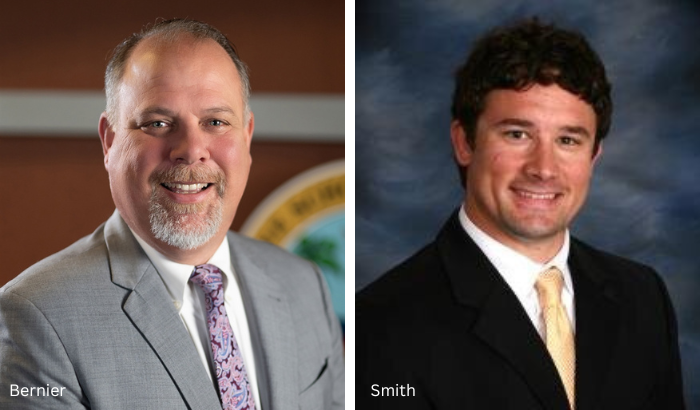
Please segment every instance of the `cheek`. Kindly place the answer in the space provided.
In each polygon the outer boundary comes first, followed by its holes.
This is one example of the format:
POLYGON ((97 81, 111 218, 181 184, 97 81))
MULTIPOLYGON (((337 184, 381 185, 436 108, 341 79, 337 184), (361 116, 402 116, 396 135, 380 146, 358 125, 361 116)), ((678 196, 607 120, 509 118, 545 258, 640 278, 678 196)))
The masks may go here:
POLYGON ((593 173, 593 163, 589 160, 582 160, 574 163, 572 165, 567 172, 569 180, 574 184, 581 187, 586 187, 589 183, 593 173))
POLYGON ((565 183, 570 191, 572 204, 576 209, 580 208, 585 201, 588 194, 590 181, 592 176, 593 169, 590 160, 586 161, 582 161, 576 164, 567 168, 565 183))
POLYGON ((148 179, 152 172, 160 162, 160 158, 161 148, 154 146, 147 146, 139 142, 137 138, 126 136, 111 148, 109 156, 108 170, 111 178, 121 181, 122 189, 134 190, 141 189, 147 189, 148 179))
POLYGON ((243 139, 238 139, 234 143, 230 140, 213 144, 211 152, 212 157, 218 165, 222 168, 229 178, 235 178, 246 170, 246 176, 251 163, 251 158, 249 149, 243 139))
POLYGON ((517 173, 521 166, 522 162, 521 158, 517 154, 507 150, 495 150, 497 151, 490 152, 488 156, 488 163, 486 167, 486 174, 491 176, 492 179, 497 180, 508 179, 514 177, 517 173))

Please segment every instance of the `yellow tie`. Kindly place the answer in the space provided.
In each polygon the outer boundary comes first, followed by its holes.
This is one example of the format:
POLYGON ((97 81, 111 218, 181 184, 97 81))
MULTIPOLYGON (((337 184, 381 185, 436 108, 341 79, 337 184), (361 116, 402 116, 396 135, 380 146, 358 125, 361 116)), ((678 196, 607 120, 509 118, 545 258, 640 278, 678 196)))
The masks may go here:
POLYGON ((562 273, 554 266, 539 274, 535 287, 537 290, 543 319, 545 327, 545 340, 547 348, 555 364, 566 391, 571 409, 575 409, 575 349, 572 328, 565 309, 561 301, 561 294, 563 283, 562 273))

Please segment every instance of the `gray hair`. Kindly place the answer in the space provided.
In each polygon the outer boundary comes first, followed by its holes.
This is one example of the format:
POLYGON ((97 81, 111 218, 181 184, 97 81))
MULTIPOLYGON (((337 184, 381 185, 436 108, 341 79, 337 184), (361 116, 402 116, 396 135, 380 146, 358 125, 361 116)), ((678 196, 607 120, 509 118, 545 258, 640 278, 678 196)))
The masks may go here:
POLYGON ((109 123, 112 127, 116 126, 118 115, 118 88, 123 76, 127 60, 136 46, 144 39, 156 36, 160 41, 173 42, 177 40, 183 35, 188 35, 197 40, 211 39, 221 46, 231 58, 237 69, 240 78, 242 89, 242 96, 244 104, 244 121, 248 121, 250 114, 249 100, 250 96, 250 83, 246 64, 239 58, 234 46, 223 33, 209 24, 194 20, 184 19, 172 19, 161 21, 149 27, 145 27, 140 33, 134 33, 116 47, 108 64, 105 74, 106 112, 109 123))

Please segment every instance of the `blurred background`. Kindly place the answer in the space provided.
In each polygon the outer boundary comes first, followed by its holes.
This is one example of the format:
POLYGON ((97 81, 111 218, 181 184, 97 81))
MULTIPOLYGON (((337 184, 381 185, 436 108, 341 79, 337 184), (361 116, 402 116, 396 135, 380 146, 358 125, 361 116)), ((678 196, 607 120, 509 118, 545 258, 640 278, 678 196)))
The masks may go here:
POLYGON ((454 70, 464 61, 475 39, 493 26, 536 15, 543 20, 583 32, 602 57, 613 85, 614 122, 596 171, 588 201, 573 228, 574 234, 595 246, 654 266, 663 275, 677 311, 688 407, 700 410, 700 260, 697 253, 700 240, 700 147, 696 123, 700 117, 700 5, 697 1, 615 0, 604 1, 442 0, 387 0, 379 2, 357 0, 356 15, 356 291, 433 239, 439 229, 464 196, 452 158, 449 131, 454 70))
POLYGON ((174 0, 102 2, 90 0, 59 2, 42 0, 27 2, 4 2, 0 7, 0 253, 3 266, 0 270, 0 287, 34 263, 94 231, 114 210, 97 130, 98 118, 104 108, 103 75, 111 51, 126 37, 160 18, 186 17, 210 23, 226 34, 249 67, 253 94, 251 104, 256 116, 256 127, 252 147, 253 164, 247 188, 232 227, 236 231, 264 199, 290 179, 316 166, 344 158, 344 3, 319 0, 247 2, 174 0))

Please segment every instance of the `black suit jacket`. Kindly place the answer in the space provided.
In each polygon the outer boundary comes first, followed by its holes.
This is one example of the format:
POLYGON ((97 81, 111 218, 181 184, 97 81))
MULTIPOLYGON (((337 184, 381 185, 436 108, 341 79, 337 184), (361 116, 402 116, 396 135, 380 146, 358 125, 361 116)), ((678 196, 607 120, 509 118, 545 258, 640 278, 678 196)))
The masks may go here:
MULTIPOLYGON (((446 223, 434 242, 360 292, 356 299, 356 396, 358 409, 538 409, 559 410, 568 408, 564 388, 543 342, 515 295, 485 256, 462 228, 456 214, 446 223)), ((576 410, 684 409, 675 317, 666 289, 658 275, 650 268, 594 249, 572 238, 569 260, 575 295, 576 335, 576 410)))

